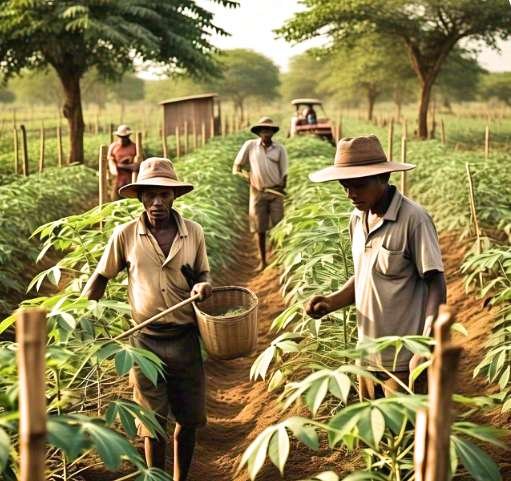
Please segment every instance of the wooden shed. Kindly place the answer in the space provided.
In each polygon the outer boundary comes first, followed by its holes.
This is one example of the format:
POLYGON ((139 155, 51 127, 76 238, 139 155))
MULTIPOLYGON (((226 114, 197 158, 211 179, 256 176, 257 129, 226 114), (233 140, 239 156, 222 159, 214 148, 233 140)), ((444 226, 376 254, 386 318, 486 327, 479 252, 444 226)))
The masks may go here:
POLYGON ((216 93, 203 94, 172 99, 170 99, 160 102, 163 107, 163 127, 165 136, 174 135, 177 126, 182 133, 186 131, 190 134, 194 134, 201 135, 204 128, 206 140, 215 135, 219 135, 221 131, 221 111, 220 102, 216 93))

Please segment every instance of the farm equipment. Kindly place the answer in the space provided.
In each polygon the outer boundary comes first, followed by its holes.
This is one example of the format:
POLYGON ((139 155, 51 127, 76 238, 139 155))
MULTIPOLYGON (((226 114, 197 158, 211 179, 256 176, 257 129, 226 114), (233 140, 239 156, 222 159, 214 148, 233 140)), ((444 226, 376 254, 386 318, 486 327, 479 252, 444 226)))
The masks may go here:
POLYGON ((297 135, 313 135, 326 140, 335 146, 335 141, 331 122, 324 111, 321 100, 312 98, 293 99, 290 103, 296 107, 295 115, 291 119, 291 124, 289 136, 293 137, 297 135), (315 108, 319 109, 322 115, 318 118, 315 108))

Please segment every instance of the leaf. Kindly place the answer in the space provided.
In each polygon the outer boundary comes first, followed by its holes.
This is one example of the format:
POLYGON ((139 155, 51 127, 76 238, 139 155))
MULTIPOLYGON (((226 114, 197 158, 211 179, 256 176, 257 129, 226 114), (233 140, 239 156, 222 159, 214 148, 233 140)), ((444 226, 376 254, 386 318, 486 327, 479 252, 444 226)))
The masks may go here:
POLYGON ((452 435, 450 441, 454 443, 457 454, 461 463, 476 481, 502 481, 499 469, 496 463, 482 450, 477 446, 469 441, 465 440, 456 436, 452 435))
POLYGON ((375 445, 379 444, 384 434, 385 430, 385 419, 383 415, 379 409, 374 407, 371 411, 371 427, 374 441, 375 445))
POLYGON ((274 433, 270 440, 268 453, 270 458, 272 462, 279 470, 282 476, 284 471, 284 467, 288 457, 290 449, 290 445, 288 436, 285 426, 280 426, 278 430, 274 433))
POLYGON ((0 473, 4 471, 4 470, 7 465, 9 459, 11 446, 10 438, 6 431, 0 427, 0 473))

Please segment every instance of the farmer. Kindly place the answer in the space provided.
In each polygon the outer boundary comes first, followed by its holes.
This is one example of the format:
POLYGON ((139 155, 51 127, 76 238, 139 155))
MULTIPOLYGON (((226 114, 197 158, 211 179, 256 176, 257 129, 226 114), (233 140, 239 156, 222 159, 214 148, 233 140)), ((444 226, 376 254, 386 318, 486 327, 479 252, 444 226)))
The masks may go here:
MULTIPOLYGON (((93 301, 103 297, 108 281, 125 269, 128 273, 128 297, 134 321, 139 323, 195 294, 199 294, 201 300, 210 296, 212 291, 204 235, 200 225, 182 217, 172 206, 175 199, 191 191, 193 186, 178 180, 171 161, 161 158, 149 158, 141 163, 137 181, 121 188, 119 193, 122 197, 139 198, 145 210, 138 219, 116 227, 94 272, 84 289, 84 295, 93 301)), ((136 367, 129 375, 134 388, 134 398, 140 405, 155 412, 164 428, 170 408, 176 421, 174 436, 174 480, 181 481, 186 479, 195 446, 196 429, 206 423, 205 394, 205 380, 196 324, 192 306, 187 305, 135 334, 131 341, 135 347, 147 349, 157 355, 164 363, 165 375, 155 387, 136 367)), ((147 465, 164 469, 167 439, 150 437, 150 432, 140 423, 137 431, 144 439, 147 465)))
MULTIPOLYGON (((352 304, 356 305, 359 342, 386 336, 429 335, 440 304, 446 301, 446 291, 442 260, 436 231, 430 215, 419 205, 401 194, 389 181, 391 172, 409 170, 415 167, 411 164, 388 162, 377 136, 371 135, 366 137, 346 138, 339 140, 334 165, 310 174, 312 182, 338 181, 355 207, 350 218, 350 233, 354 266, 354 274, 339 291, 328 295, 317 295, 311 298, 305 306, 307 314, 315 319, 352 304)), ((385 374, 381 366, 407 386, 409 382, 409 375, 422 361, 420 356, 404 349, 399 353, 395 369, 393 365, 395 353, 393 347, 377 355, 373 354, 363 361, 375 374, 382 384, 375 387, 377 393, 370 392, 375 386, 361 378, 361 396, 379 397, 390 394, 401 388, 394 378, 385 374)), ((424 375, 422 380, 415 385, 416 392, 425 392, 424 375)))
POLYGON ((283 145, 272 140, 273 135, 280 129, 269 117, 262 117, 259 122, 251 126, 250 131, 259 136, 259 139, 247 140, 238 153, 234 162, 233 173, 249 180, 250 186, 249 216, 250 230, 257 234, 260 259, 258 270, 262 270, 267 266, 266 253, 266 233, 283 218, 285 190, 287 182, 288 160, 287 153, 283 145), (242 167, 246 167, 249 172, 243 171, 242 167))
MULTIPOLYGON (((119 138, 109 146, 107 157, 110 173, 113 177, 111 196, 112 201, 119 199, 118 190, 122 187, 128 184, 132 181, 132 172, 138 172, 140 163, 134 161, 137 155, 136 148, 136 144, 129 139, 132 131, 128 125, 120 125, 114 134, 119 138)), ((142 153, 139 154, 143 157, 142 153)))
POLYGON ((315 109, 314 109, 312 104, 308 104, 306 108, 305 108, 303 112, 303 116, 306 121, 307 125, 313 125, 317 124, 317 115, 315 109))

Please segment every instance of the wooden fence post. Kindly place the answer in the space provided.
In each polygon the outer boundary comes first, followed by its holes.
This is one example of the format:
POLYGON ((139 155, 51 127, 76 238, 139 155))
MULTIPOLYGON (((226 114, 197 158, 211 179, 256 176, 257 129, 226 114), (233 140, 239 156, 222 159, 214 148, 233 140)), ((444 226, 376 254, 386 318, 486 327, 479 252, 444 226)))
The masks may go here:
POLYGON ((203 122, 202 121, 201 128, 201 145, 204 146, 206 142, 206 124, 203 122))
MULTIPOLYGON (((99 148, 99 155, 98 170, 99 176, 98 199, 98 206, 101 208, 106 201, 107 195, 107 179, 108 159, 107 161, 108 146, 103 144, 99 148)), ((102 222, 101 225, 102 228, 102 222)))
POLYGON ((16 329, 16 335, 18 346, 17 356, 19 387, 19 409, 20 419, 19 424, 20 446, 20 481, 45 481, 46 437, 45 359, 46 334, 46 312, 41 309, 24 309, 17 314, 16 329))
POLYGON ((61 167, 63 166, 63 158, 62 137, 62 129, 60 125, 56 127, 57 147, 57 152, 58 166, 61 167))
POLYGON ((114 133, 113 135, 114 129, 114 127, 112 123, 110 121, 109 126, 109 133, 110 143, 112 143, 114 138, 114 133))
POLYGON ((197 120, 193 119, 192 124, 192 144, 193 150, 196 150, 197 148, 197 130, 196 121, 197 120))
POLYGON ((390 120, 388 131, 388 149, 387 153, 388 161, 392 161, 393 157, 393 139, 394 127, 394 123, 393 119, 390 120))
POLYGON ((402 137, 406 138, 407 140, 408 134, 407 119, 405 118, 403 118, 402 125, 402 137))
POLYGON ((19 150, 18 137, 18 133, 16 127, 13 127, 13 131, 14 151, 14 170, 15 174, 19 174, 19 150))
MULTIPOLYGON (((406 163, 407 157, 407 141, 406 137, 403 136, 401 140, 401 163, 406 163)), ((402 170, 401 175, 401 184, 400 188, 402 195, 406 196, 407 194, 407 172, 402 170)))
MULTIPOLYGON (((136 140, 135 144, 136 146, 136 155, 134 161, 138 163, 142 162, 144 160, 143 157, 143 149, 142 132, 138 131, 135 138, 136 140)), ((136 182, 138 176, 138 172, 136 171, 132 171, 132 183, 136 182)))
POLYGON ((24 176, 28 176, 29 174, 29 160, 28 153, 27 134, 25 126, 22 124, 20 126, 22 142, 22 171, 24 176))
MULTIPOLYGON (((471 214, 472 219, 476 236, 476 246, 477 254, 481 254, 482 250, 481 237, 481 232, 480 225, 478 219, 476 203, 476 199, 472 176, 469 164, 465 163, 466 170, 469 189, 469 203, 471 214)), ((479 282, 481 288, 483 285, 482 273, 479 271, 479 282)))
POLYGON ((168 158, 168 150, 167 139, 166 134, 164 126, 161 130, 162 149, 163 155, 164 158, 168 158))
POLYGON ((490 148, 490 129, 488 124, 485 129, 485 148, 484 153, 485 151, 485 158, 486 162, 489 158, 490 148))
POLYGON ((425 481, 448 481, 451 422, 451 407, 455 376, 462 350, 461 346, 454 346, 450 344, 450 328, 454 321, 454 314, 448 306, 442 305, 439 310, 438 317, 434 325, 434 330, 436 343, 433 355, 433 361, 428 374, 429 407, 428 424, 428 442, 426 458, 426 472, 425 481))
POLYGON ((221 136, 222 138, 225 137, 226 133, 225 124, 225 117, 221 118, 220 117, 221 136))
POLYGON ((40 133, 40 145, 39 166, 39 173, 42 173, 44 169, 45 163, 45 133, 44 122, 41 126, 40 133))
POLYGON ((215 118, 212 116, 210 119, 210 124, 209 135, 208 139, 212 139, 215 135, 215 118))
POLYGON ((189 149, 189 136, 188 121, 185 121, 184 126, 184 153, 185 155, 188 153, 189 149))
POLYGON ((179 158, 181 155, 181 146, 179 125, 176 125, 175 130, 175 136, 176 150, 175 154, 176 158, 179 158))
POLYGON ((440 122, 441 124, 441 142, 444 146, 446 143, 446 139, 445 124, 443 118, 442 118, 440 122))

